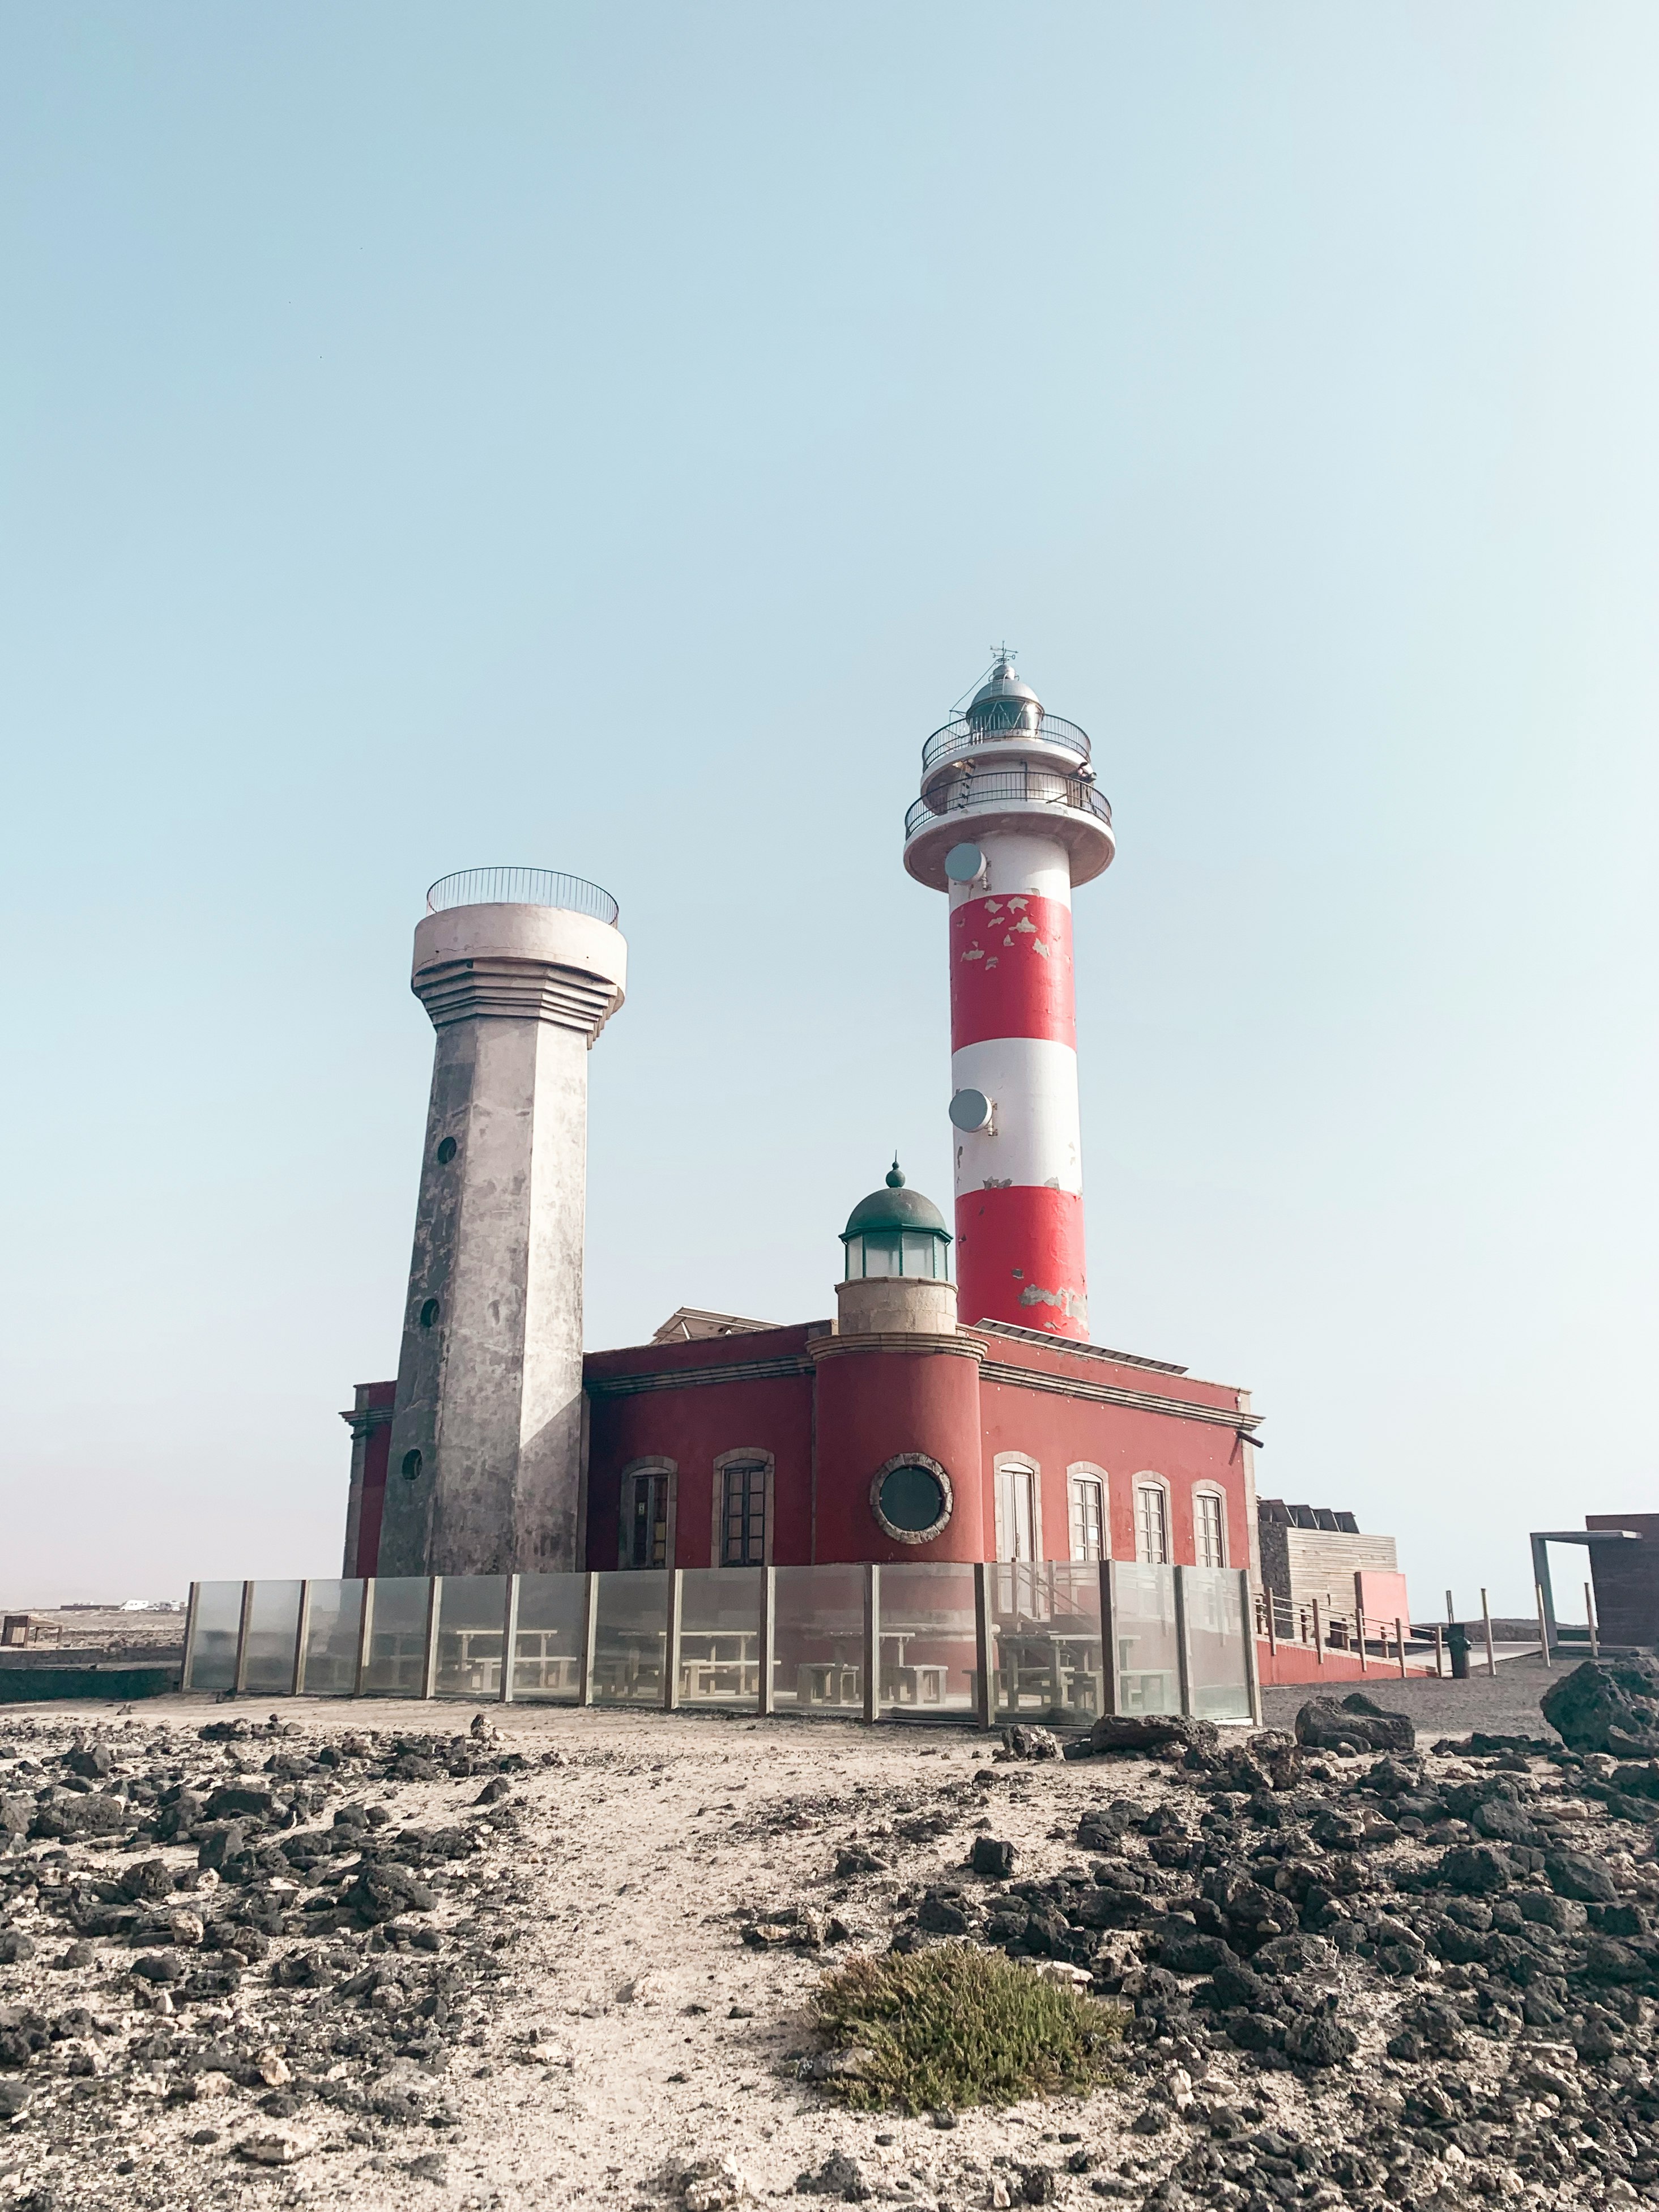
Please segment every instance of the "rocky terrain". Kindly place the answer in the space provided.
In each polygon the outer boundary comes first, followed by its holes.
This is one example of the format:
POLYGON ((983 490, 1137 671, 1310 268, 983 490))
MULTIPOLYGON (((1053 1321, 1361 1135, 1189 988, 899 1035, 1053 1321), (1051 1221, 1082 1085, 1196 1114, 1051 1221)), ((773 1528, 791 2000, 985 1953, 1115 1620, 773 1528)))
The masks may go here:
POLYGON ((110 1717, 35 1710, 0 1715, 0 2203, 7 2212, 259 2204, 609 2205, 708 2212, 789 2193, 940 2208, 1042 2204, 1459 2206, 1505 2200, 1569 2209, 1659 2198, 1659 2085, 1654 2081, 1659 1760, 1567 1748, 1551 1729, 1416 1746, 1410 1722, 1326 1704, 1291 1733, 1122 1729, 1129 1749, 1060 1759, 1050 1738, 672 1716, 500 1708, 455 1729, 452 1709, 299 1701, 270 1721, 239 1708, 173 1698, 110 1717), (817 2033, 810 1999, 825 1967, 865 1949, 991 1943, 1115 2002, 1126 2016, 1119 2079, 1095 2096, 958 2113, 854 2114, 836 2101, 850 2064, 817 2033))

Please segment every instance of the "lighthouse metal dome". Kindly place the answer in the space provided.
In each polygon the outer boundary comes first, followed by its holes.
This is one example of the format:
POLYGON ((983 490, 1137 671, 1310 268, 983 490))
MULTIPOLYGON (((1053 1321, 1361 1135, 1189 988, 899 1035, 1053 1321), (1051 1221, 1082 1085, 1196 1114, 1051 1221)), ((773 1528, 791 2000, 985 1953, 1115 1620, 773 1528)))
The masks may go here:
POLYGON ((1044 718, 1042 706, 1036 692, 1017 676, 1012 656, 1005 650, 997 658, 990 675, 975 693, 963 718, 971 731, 988 735, 1007 733, 1036 734, 1044 718))
POLYGON ((951 1234, 938 1207, 922 1194, 908 1188, 896 1160, 885 1180, 885 1187, 860 1200, 849 1216, 842 1240, 867 1231, 896 1228, 924 1231, 949 1238, 951 1234))
POLYGON ((953 1239, 938 1207, 923 1194, 908 1188, 896 1158, 882 1188, 866 1196, 853 1209, 841 1238, 846 1251, 846 1279, 870 1276, 910 1276, 926 1279, 945 1279, 948 1272, 946 1247, 953 1239))

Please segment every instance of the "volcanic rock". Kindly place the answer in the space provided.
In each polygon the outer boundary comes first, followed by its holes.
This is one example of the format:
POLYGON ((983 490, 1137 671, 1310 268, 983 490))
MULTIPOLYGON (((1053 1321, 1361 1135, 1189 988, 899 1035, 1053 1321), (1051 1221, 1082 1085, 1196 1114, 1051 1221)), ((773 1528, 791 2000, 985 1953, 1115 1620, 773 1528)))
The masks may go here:
POLYGON ((375 1924, 392 1920, 405 1911, 430 1911, 435 1901, 432 1892, 405 1869, 392 1863, 375 1863, 365 1865, 343 1893, 342 1903, 362 1923, 375 1924))
POLYGON ((1167 1924, 1159 1943, 1158 1958, 1160 1965, 1177 1974, 1189 1976, 1217 1974, 1227 1967, 1237 1967, 1241 1963, 1233 1948, 1219 1936, 1203 1934, 1177 1919, 1167 1924))
POLYGON ((1445 1886, 1474 1895, 1488 1895, 1508 1887, 1513 1878, 1513 1869, 1504 1852, 1490 1843, 1454 1847, 1447 1850, 1440 1862, 1437 1878, 1445 1886))
POLYGON ((862 2202, 872 2193, 856 2161, 840 2150, 833 2152, 817 2173, 802 2172, 794 2183, 797 2192, 831 2196, 850 2203, 862 2202))
POLYGON ((1009 1879, 1013 1873, 1017 1857, 1016 1846, 1011 1842, 995 1839, 987 1836, 978 1836, 974 1839, 970 1852, 970 1867, 973 1873, 993 1879, 1009 1879))
POLYGON ((1176 1715, 1103 1716, 1094 1723, 1089 1741, 1094 1754, 1117 1753, 1152 1753, 1171 1744, 1181 1744, 1212 1756, 1219 1745, 1219 1731, 1213 1723, 1176 1715))
POLYGON ((1323 2010, 1314 2014, 1299 2016, 1290 2022, 1285 2031, 1284 2047, 1288 2057, 1313 2068, 1326 2068, 1340 2063, 1353 2054, 1358 2046, 1356 2034, 1329 2011, 1323 2010))
POLYGON ((1583 1853, 1565 1850, 1546 1854, 1543 1870, 1557 1896, 1589 1903, 1613 1901, 1617 1893, 1611 1874, 1603 1863, 1583 1853))
POLYGON ((1119 1798, 1105 1808, 1094 1808, 1084 1813, 1079 1820, 1076 1839, 1080 1848, 1089 1850, 1110 1852, 1115 1850, 1125 1833, 1136 1820, 1139 1809, 1130 1801, 1119 1798))
POLYGON ((1409 1753, 1415 1750, 1415 1727, 1407 1716, 1383 1711, 1358 1692, 1339 1703, 1330 1698, 1312 1698, 1297 1711, 1295 1724, 1296 1739, 1302 1746, 1332 1749, 1345 1744, 1382 1753, 1409 1753))
POLYGON ((1022 1723, 1015 1723, 1004 1727, 1001 1733, 1002 1755, 1010 1759, 1033 1762, 1057 1759, 1061 1756, 1060 1739, 1046 1728, 1022 1723))
POLYGON ((311 2146, 292 2130, 279 2129, 264 2132, 246 2135, 240 2138, 234 2146, 236 2154, 249 2162, 265 2166, 280 2166, 294 2164, 311 2146))
POLYGON ((1584 1662, 1547 1690, 1540 1701, 1543 1715, 1572 1751, 1647 1758, 1659 1753, 1659 1662, 1644 1654, 1584 1662))

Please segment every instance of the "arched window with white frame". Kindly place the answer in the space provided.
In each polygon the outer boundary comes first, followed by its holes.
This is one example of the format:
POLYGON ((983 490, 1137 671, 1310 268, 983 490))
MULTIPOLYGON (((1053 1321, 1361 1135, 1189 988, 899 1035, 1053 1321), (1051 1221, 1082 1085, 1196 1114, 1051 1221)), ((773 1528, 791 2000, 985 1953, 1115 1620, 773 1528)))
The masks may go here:
POLYGON ((1018 1453, 997 1455, 994 1463, 996 1552, 999 1561, 1029 1563, 1042 1557, 1040 1470, 1036 1462, 1018 1453))
POLYGON ((1203 1484, 1195 1487, 1193 1497, 1194 1553, 1196 1563, 1200 1567, 1221 1569, 1227 1565, 1226 1506, 1224 1493, 1217 1486, 1203 1484))
POLYGON ((1073 1563, 1096 1563, 1109 1557, 1109 1535, 1108 1518, 1109 1485, 1104 1471, 1092 1463, 1078 1462, 1068 1468, 1068 1490, 1070 1555, 1073 1563))
POLYGON ((678 1465, 669 1458, 652 1457, 632 1462, 623 1471, 619 1488, 618 1566, 623 1569, 670 1568, 674 1563, 678 1465))
POLYGON ((1136 1558, 1142 1564, 1163 1565, 1171 1563, 1169 1487, 1161 1477, 1146 1471, 1137 1474, 1134 1482, 1134 1507, 1136 1558))

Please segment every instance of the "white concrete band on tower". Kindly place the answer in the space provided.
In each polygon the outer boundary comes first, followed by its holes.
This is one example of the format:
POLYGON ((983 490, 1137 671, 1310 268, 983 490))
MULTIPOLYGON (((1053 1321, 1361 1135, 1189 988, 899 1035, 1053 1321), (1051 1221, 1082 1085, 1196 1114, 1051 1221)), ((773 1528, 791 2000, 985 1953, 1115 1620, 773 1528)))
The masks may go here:
POLYGON ((415 937, 412 987, 435 1026, 434 1059, 378 1562, 383 1576, 576 1571, 582 1448, 582 1304, 588 1050, 623 996, 627 955, 611 897, 583 880, 536 870, 477 870, 435 884, 415 937))

